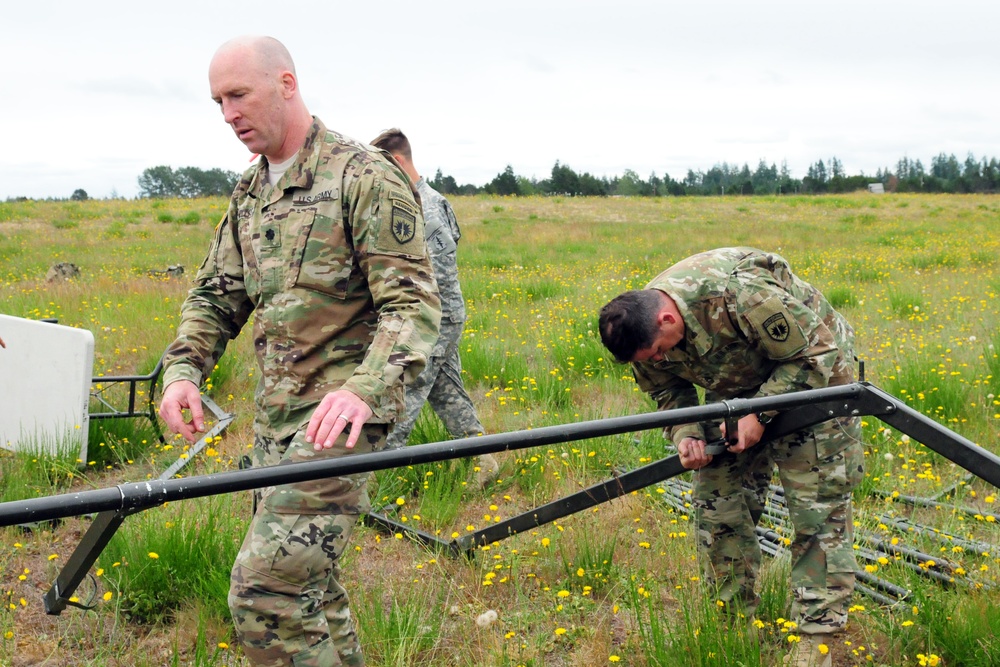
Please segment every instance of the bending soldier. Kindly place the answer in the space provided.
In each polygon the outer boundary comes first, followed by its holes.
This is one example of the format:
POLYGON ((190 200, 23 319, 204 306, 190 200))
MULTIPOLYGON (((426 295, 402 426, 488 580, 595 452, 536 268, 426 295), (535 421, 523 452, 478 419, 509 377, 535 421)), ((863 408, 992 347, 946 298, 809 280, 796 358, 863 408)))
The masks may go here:
MULTIPOLYGON (((694 255, 667 269, 641 290, 623 293, 602 308, 599 323, 602 341, 619 362, 631 362, 637 384, 653 398, 661 410, 697 406, 696 385, 704 388, 707 403, 736 397, 753 398, 853 382, 853 330, 817 289, 795 276, 782 256, 750 248, 723 248, 694 255)), ((739 419, 736 444, 725 454, 714 457, 705 454, 705 443, 724 434, 724 424, 686 424, 668 429, 685 467, 694 469, 695 502, 703 575, 728 608, 752 615, 759 600, 754 588, 762 555, 753 529, 762 514, 773 467, 777 466, 795 533, 792 545, 791 585, 794 595, 792 614, 802 639, 792 658, 795 665, 829 665, 833 636, 845 628, 855 575, 851 492, 864 475, 859 417, 835 419, 758 447, 770 414, 750 415, 739 419)))

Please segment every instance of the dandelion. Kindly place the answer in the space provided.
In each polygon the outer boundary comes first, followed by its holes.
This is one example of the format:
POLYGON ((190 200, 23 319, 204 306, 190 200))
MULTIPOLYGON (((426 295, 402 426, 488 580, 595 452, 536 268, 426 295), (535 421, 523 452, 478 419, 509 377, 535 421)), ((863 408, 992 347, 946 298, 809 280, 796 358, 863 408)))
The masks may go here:
POLYGON ((107 591, 109 592, 105 592, 103 596, 103 600, 106 602, 111 600, 113 596, 113 592, 107 591))
POLYGON ((486 628, 498 620, 498 613, 494 610, 490 609, 479 615, 475 621, 477 626, 481 628, 486 628))
POLYGON ((149 558, 154 560, 159 559, 159 555, 155 552, 149 552, 148 555, 149 558))
POLYGON ((557 627, 554 632, 557 636, 561 636, 566 634, 567 632, 566 628, 561 627, 557 627))
POLYGON ((227 650, 229 647, 228 643, 224 642, 219 642, 217 645, 219 649, 223 650, 227 650))

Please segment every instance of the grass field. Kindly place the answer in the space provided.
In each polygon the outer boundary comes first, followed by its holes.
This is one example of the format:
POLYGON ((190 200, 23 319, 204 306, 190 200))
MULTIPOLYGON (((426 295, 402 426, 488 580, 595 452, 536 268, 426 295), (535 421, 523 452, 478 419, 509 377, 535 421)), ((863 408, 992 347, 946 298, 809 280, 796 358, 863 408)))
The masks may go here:
MULTIPOLYGON (((842 196, 602 199, 576 198, 453 198, 463 232, 458 261, 469 315, 462 347, 466 383, 488 431, 495 433, 650 411, 653 404, 637 390, 627 367, 611 363, 596 334, 596 313, 613 295, 642 285, 672 263, 694 252, 725 245, 751 245, 783 254, 799 275, 822 289, 855 326, 868 380, 995 453, 1000 427, 1000 196, 855 194, 842 196)), ((373 666, 777 665, 798 637, 788 621, 787 559, 766 560, 758 628, 729 627, 698 577, 692 517, 685 511, 683 489, 661 485, 481 549, 471 559, 451 558, 398 536, 359 526, 343 568, 368 659, 373 666)), ((95 608, 46 617, 41 599, 90 522, 79 517, 30 531, 0 528, 0 665, 241 665, 226 606, 229 567, 250 515, 249 494, 241 494, 173 503, 128 518, 79 594, 95 608)), ((844 645, 832 647, 836 665, 1000 665, 997 579, 1000 535, 994 515, 997 491, 910 439, 870 418, 865 426, 866 478, 856 497, 858 531, 934 556, 913 569, 901 558, 860 559, 861 568, 910 591, 905 601, 891 608, 857 595, 844 645), (905 496, 937 499, 929 508, 900 503, 905 496), (902 519, 936 528, 927 535, 906 527, 902 519), (929 570, 944 572, 948 584, 922 576, 929 570)), ((0 312, 90 329, 96 337, 95 374, 116 375, 150 370, 173 337, 179 308, 226 204, 223 200, 0 202, 0 312), (47 268, 61 260, 79 265, 81 276, 70 282, 46 283, 47 268), (151 273, 179 263, 187 272, 179 279, 151 273)), ((449 540, 666 455, 661 435, 647 432, 501 454, 501 479, 484 491, 475 488, 467 462, 429 464, 376 474, 372 501, 393 506, 398 519, 449 540)), ((92 424, 88 462, 19 454, 0 456, 0 493, 7 498, 107 487, 157 476, 185 450, 178 439, 161 446, 140 419, 92 424)), ((238 338, 205 389, 236 421, 185 469, 187 475, 233 469, 250 445, 255 364, 246 336, 238 338)), ((432 414, 424 413, 412 437, 426 443, 447 435, 432 414)))

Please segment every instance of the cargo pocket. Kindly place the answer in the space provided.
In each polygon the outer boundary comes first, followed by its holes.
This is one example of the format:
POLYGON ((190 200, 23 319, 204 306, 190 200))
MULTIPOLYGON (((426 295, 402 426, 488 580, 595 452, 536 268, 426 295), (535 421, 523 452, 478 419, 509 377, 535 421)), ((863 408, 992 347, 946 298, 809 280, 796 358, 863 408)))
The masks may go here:
POLYGON ((289 268, 289 281, 292 286, 313 290, 342 300, 346 297, 350 278, 354 267, 353 252, 341 221, 310 210, 292 213, 303 218, 294 222, 300 229, 295 250, 292 256, 292 264, 289 268))

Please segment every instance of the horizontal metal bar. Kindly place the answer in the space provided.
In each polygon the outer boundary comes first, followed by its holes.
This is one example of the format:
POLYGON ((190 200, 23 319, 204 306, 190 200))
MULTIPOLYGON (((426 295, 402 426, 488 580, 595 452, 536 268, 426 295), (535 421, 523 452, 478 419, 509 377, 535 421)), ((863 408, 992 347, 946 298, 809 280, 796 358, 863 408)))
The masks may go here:
POLYGON ((714 419, 723 419, 731 414, 744 415, 753 412, 794 408, 819 401, 842 400, 859 397, 865 391, 859 383, 776 396, 734 400, 687 408, 582 422, 419 445, 388 451, 232 471, 178 479, 154 480, 120 485, 115 489, 106 489, 0 503, 0 526, 10 525, 97 512, 159 505, 166 502, 358 473, 573 441, 714 419))

